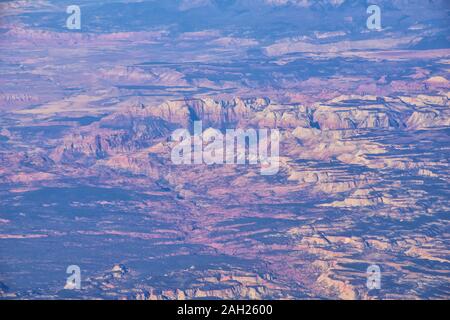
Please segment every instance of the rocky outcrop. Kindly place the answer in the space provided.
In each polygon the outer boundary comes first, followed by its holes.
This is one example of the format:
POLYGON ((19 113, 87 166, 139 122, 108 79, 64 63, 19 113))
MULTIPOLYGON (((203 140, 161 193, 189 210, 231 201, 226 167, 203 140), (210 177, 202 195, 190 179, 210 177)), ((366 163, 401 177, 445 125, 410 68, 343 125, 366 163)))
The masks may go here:
POLYGON ((257 111, 262 110, 269 105, 270 101, 267 99, 243 99, 238 98, 228 101, 217 101, 210 99, 197 99, 169 101, 155 107, 145 106, 133 106, 129 109, 132 114, 139 115, 149 115, 161 118, 172 123, 177 123, 185 127, 189 127, 192 122, 198 120, 202 120, 204 125, 219 128, 231 127, 252 117, 257 111))
POLYGON ((132 115, 114 114, 104 119, 98 123, 85 127, 82 131, 76 132, 65 138, 62 146, 57 147, 52 154, 52 158, 58 161, 73 161, 83 157, 87 157, 95 159, 102 159, 119 152, 132 152, 151 146, 155 139, 162 138, 169 135, 174 126, 161 119, 152 117, 138 118, 132 115))

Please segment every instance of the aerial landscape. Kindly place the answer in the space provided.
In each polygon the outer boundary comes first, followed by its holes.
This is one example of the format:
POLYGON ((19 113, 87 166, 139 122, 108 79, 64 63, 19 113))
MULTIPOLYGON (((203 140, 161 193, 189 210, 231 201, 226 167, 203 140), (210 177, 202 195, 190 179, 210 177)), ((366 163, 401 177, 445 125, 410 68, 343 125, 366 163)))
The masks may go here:
POLYGON ((0 299, 95 299, 158 300, 224 299, 287 300, 314 299, 450 299, 450 2, 446 0, 10 0, 0 1, 0 299), (379 278, 371 283, 373 269, 379 278))

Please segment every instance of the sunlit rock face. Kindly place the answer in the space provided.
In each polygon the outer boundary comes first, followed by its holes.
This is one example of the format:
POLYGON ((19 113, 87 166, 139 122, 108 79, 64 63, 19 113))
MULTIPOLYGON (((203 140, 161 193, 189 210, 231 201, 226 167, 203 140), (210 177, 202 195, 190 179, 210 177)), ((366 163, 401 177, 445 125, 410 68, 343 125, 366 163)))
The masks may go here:
MULTIPOLYGON (((66 30, 66 6, 59 1, 2 1, 0 5, 0 299, 450 299, 449 216, 450 51, 447 1, 378 1, 382 15, 382 30, 367 30, 367 1, 340 0, 336 1, 253 0, 249 1, 78 1, 83 15, 81 30, 66 30), (256 154, 237 147, 244 164, 205 164, 175 164, 171 152, 181 143, 172 137, 176 129, 185 129, 193 135, 186 140, 206 149, 214 143, 210 138, 221 135, 230 129, 279 130, 279 168, 273 175, 261 175, 263 163, 249 164, 256 154), (381 271, 381 289, 368 290, 367 267, 377 264, 381 271), (67 281, 66 269, 73 264, 81 268, 81 291, 67 281), (202 123, 202 133, 193 134, 198 121, 202 123)), ((202 154, 202 160, 214 157, 210 154, 202 154)))

